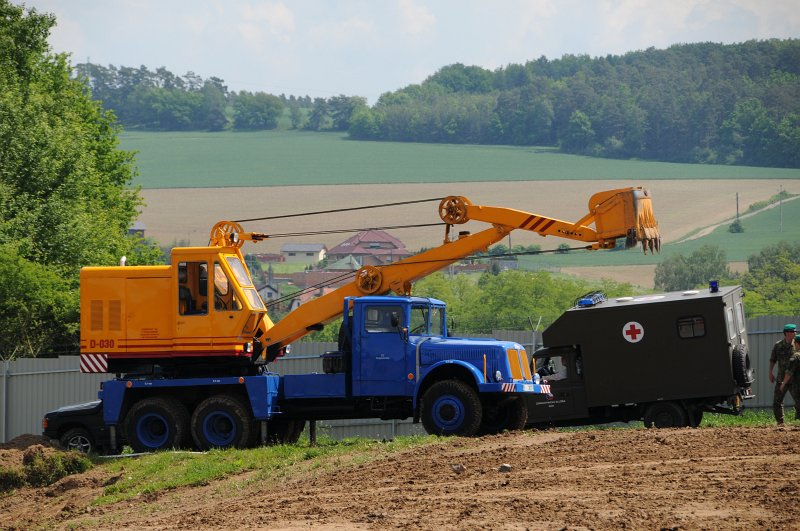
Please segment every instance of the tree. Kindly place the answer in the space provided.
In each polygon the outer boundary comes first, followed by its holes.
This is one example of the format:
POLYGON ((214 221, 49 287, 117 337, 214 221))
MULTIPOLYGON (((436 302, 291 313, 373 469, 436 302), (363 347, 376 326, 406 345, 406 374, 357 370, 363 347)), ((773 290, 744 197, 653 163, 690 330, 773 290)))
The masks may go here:
POLYGON ((592 128, 592 124, 588 116, 582 112, 576 109, 572 114, 569 120, 567 131, 562 141, 562 148, 567 151, 574 152, 583 152, 595 141, 595 133, 592 128))
POLYGON ((234 111, 234 128, 246 130, 273 129, 277 127, 278 120, 283 110, 283 104, 278 97, 262 92, 252 93, 241 91, 238 95, 233 105, 234 111))
POLYGON ((728 267, 724 250, 716 246, 704 245, 687 257, 681 254, 677 254, 663 260, 656 266, 654 281, 656 289, 667 291, 686 290, 707 285, 708 281, 713 279, 720 280, 731 279, 733 275, 728 267))
POLYGON ((0 351, 2 356, 39 355, 63 345, 73 347, 77 344, 78 284, 80 267, 86 265, 109 265, 117 263, 121 255, 127 255, 134 263, 138 258, 135 241, 126 236, 141 204, 137 188, 129 188, 134 175, 133 154, 118 150, 118 131, 113 114, 104 112, 99 103, 91 99, 85 80, 70 79, 71 68, 65 55, 53 55, 48 52, 47 37, 55 21, 53 16, 11 5, 8 0, 0 0, 0 256, 0 291, 3 303, 0 309, 0 330, 3 335, 0 351))
POLYGON ((800 315, 800 299, 798 295, 800 291, 800 243, 781 242, 775 245, 765 247, 759 254, 751 256, 748 260, 748 272, 743 275, 742 284, 747 293, 746 313, 752 317, 762 315, 800 315))

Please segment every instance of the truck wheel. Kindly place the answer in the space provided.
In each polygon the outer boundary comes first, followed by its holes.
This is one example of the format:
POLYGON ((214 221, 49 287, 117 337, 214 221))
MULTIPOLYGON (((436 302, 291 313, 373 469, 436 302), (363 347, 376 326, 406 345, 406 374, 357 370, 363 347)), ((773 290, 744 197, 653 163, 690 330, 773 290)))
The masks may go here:
POLYGON ((421 406, 422 412, 422 422, 427 434, 445 435, 472 436, 476 434, 480 426, 482 417, 482 407, 477 394, 469 385, 457 380, 445 380, 433 384, 426 392, 423 397, 421 406))
POLYGON ((649 405, 644 414, 644 425, 648 428, 654 427, 659 428, 671 428, 684 427, 688 425, 688 416, 686 410, 680 405, 674 402, 666 401, 668 402, 657 402, 649 405))
POLYGON ((75 427, 68 430, 60 437, 59 441, 62 447, 68 450, 77 451, 86 454, 91 453, 95 451, 95 446, 91 435, 87 429, 79 427, 75 427))
POLYGON ((483 410, 483 414, 478 434, 483 435, 499 433, 504 430, 514 431, 524 429, 527 422, 528 414, 527 402, 523 398, 518 398, 499 405, 484 405, 483 410))
POLYGON ((188 431, 189 414, 184 405, 179 402, 169 401, 162 398, 143 399, 132 406, 125 418, 124 428, 127 441, 136 452, 150 452, 158 450, 181 447, 186 438, 188 431))
POLYGON ((305 426, 305 420, 293 420, 277 419, 268 421, 268 442, 272 444, 295 444, 299 439, 305 426))
POLYGON ((751 367, 749 355, 745 346, 743 345, 737 345, 732 352, 732 364, 734 379, 737 386, 746 388, 751 386, 754 381, 753 369, 751 367))
POLYGON ((230 447, 245 448, 249 446, 253 437, 253 419, 249 409, 237 398, 227 395, 216 395, 206 399, 197 406, 191 418, 191 428, 192 436, 196 446, 202 450, 214 448, 226 448, 230 447))

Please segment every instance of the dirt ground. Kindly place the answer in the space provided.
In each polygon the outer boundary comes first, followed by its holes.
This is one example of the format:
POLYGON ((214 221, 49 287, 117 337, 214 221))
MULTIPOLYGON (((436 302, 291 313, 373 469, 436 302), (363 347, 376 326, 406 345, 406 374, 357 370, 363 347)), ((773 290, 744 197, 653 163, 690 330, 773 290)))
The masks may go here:
POLYGON ((781 427, 717 428, 658 430, 632 429, 571 432, 523 432, 473 439, 447 439, 438 444, 382 456, 365 464, 327 463, 317 467, 301 465, 288 478, 255 481, 253 471, 203 486, 140 495, 135 500, 100 506, 90 504, 114 479, 95 470, 66 478, 47 488, 24 489, 0 498, 0 527, 7 529, 61 528, 214 529, 689 529, 800 529, 797 500, 800 495, 800 425, 781 427), (503 464, 511 465, 508 471, 499 470, 503 464))

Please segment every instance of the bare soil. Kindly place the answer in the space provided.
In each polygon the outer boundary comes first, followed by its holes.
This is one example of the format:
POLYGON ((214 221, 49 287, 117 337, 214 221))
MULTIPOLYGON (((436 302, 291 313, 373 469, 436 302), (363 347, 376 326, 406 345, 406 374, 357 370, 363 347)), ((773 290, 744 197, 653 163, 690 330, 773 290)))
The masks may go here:
POLYGON ((23 489, 0 499, 0 527, 14 529, 48 528, 227 529, 763 529, 800 529, 800 516, 796 502, 800 493, 800 425, 781 427, 713 428, 662 430, 631 429, 570 432, 520 432, 476 439, 447 439, 437 444, 393 454, 386 453, 367 463, 351 464, 330 461, 313 466, 299 466, 287 477, 256 481, 254 471, 202 486, 145 494, 129 501, 99 506, 90 504, 116 478, 104 476, 101 469, 66 478, 47 488, 23 489))
MULTIPOLYGON (((738 191, 740 209, 774 195, 782 185, 791 194, 800 193, 800 182, 784 180, 726 180, 700 181, 649 180, 640 182, 618 181, 544 181, 300 186, 238 188, 153 189, 141 190, 146 204, 139 219, 146 225, 146 234, 165 245, 182 241, 195 245, 207 245, 209 231, 217 221, 247 219, 398 202, 455 195, 465 196, 476 204, 514 208, 567 221, 577 221, 587 213, 587 203, 591 195, 600 191, 630 186, 643 186, 652 192, 654 209, 665 242, 674 241, 697 229, 730 219, 736 214, 736 195, 738 191)), ((246 230, 278 234, 440 222, 437 203, 421 203, 390 208, 362 210, 243 223, 246 230)), ((339 233, 265 240, 246 252, 276 253, 284 243, 323 243, 330 249, 352 235, 339 233)), ((441 226, 391 231, 412 251, 440 244, 444 234, 441 226)), ((538 244, 547 250, 569 241, 553 237, 544 238, 524 231, 516 231, 511 234, 513 244, 538 244)), ((487 224, 474 222, 459 228, 475 232, 486 228, 487 224)))

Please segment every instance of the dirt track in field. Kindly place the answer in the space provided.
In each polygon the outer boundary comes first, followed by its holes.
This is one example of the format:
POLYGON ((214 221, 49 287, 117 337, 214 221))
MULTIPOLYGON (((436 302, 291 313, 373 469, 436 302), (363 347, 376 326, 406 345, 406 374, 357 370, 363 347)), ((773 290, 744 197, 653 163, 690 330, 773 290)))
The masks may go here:
MULTIPOLYGON (((247 219, 398 202, 455 195, 465 196, 476 204, 510 207, 569 221, 576 221, 587 213, 587 202, 591 195, 602 190, 641 185, 650 190, 664 240, 668 242, 682 237, 693 230, 732 218, 736 212, 736 195, 738 191, 740 209, 774 195, 781 186, 791 193, 800 193, 800 182, 783 180, 734 180, 692 181, 654 180, 636 183, 627 181, 556 181, 351 185, 242 188, 150 189, 141 191, 147 205, 140 216, 148 235, 165 244, 183 240, 195 245, 206 245, 211 227, 221 219, 247 219)), ((398 207, 245 223, 245 229, 273 234, 279 234, 337 229, 441 222, 436 202, 398 207)), ((393 231, 412 251, 438 244, 444 235, 441 226, 393 231)), ((291 242, 324 243, 330 248, 347 238, 349 234, 323 235, 274 239, 259 243, 252 252, 279 252, 281 245, 291 242)), ((551 237, 544 239, 534 234, 516 230, 512 235, 512 244, 538 243, 545 248, 554 248, 568 240, 551 237)), ((486 223, 468 223, 463 227, 474 232, 487 227, 486 223)))
POLYGON ((203 486, 140 495, 135 500, 95 507, 90 502, 102 493, 103 485, 113 480, 94 471, 64 479, 48 488, 22 490, 0 499, 0 528, 16 528, 257 529, 768 529, 799 529, 800 523, 797 500, 800 495, 800 424, 783 427, 717 428, 661 430, 632 429, 573 432, 526 432, 473 439, 449 439, 434 445, 393 454, 381 454, 366 464, 326 463, 318 467, 298 465, 290 477, 254 481, 255 473, 242 474, 203 486), (512 466, 508 473, 497 470, 504 463, 512 466), (454 464, 463 467, 462 473, 454 471, 454 464))

